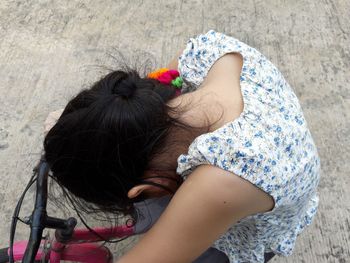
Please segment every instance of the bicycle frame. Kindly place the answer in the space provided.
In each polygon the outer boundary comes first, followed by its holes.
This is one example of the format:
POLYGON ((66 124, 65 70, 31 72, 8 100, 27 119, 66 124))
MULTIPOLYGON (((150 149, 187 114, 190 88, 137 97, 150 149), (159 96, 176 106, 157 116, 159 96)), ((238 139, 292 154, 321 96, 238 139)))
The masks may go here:
MULTIPOLYGON (((66 242, 60 242, 54 237, 51 243, 45 244, 45 240, 42 240, 38 251, 35 257, 35 260, 40 260, 44 258, 51 263, 59 263, 61 260, 90 263, 109 263, 113 261, 113 256, 109 249, 96 243, 102 240, 94 233, 86 229, 75 229, 71 239, 66 242)), ((135 234, 133 226, 123 225, 125 226, 121 226, 110 228, 105 228, 101 227, 93 229, 96 233, 106 239, 127 237, 135 234)), ((17 261, 22 260, 28 241, 19 241, 14 244, 14 260, 17 261)))

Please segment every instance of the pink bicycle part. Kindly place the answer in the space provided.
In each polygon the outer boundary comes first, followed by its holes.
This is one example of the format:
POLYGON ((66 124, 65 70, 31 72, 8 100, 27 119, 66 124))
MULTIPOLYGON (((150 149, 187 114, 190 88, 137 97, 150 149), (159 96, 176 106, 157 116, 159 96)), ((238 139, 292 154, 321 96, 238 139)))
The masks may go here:
MULTIPOLYGON (((86 229, 75 229, 73 235, 67 243, 61 243, 54 238, 46 252, 44 248, 45 244, 45 240, 43 239, 34 260, 41 260, 45 255, 45 259, 50 261, 50 263, 58 263, 62 260, 89 263, 109 263, 113 261, 113 256, 109 249, 96 243, 87 243, 90 242, 99 242, 103 240, 92 232, 86 229)), ((107 240, 109 239, 126 237, 135 234, 133 226, 124 225, 124 226, 109 228, 98 227, 93 229, 97 234, 107 240)), ((14 244, 13 251, 15 261, 21 261, 27 246, 27 241, 19 241, 14 244)))

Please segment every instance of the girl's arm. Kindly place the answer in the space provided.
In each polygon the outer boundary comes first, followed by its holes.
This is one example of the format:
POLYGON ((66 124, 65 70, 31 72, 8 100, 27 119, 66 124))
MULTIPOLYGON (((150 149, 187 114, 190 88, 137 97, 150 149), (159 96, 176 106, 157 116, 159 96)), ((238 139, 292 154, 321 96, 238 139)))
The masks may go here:
POLYGON ((250 215, 271 210, 273 206, 273 198, 247 181, 234 174, 210 165, 201 165, 194 171, 178 190, 163 214, 151 230, 147 233, 144 236, 135 247, 119 260, 118 263, 132 263, 136 262, 151 263, 187 263, 191 262, 210 246, 230 227, 239 220, 250 215))

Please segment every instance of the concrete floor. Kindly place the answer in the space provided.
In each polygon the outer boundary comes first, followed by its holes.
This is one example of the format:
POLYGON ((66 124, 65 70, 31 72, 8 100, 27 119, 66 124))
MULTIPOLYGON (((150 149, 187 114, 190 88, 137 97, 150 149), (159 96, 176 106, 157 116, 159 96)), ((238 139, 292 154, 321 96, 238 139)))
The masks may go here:
MULTIPOLYGON (((209 1, 173 0, 161 1, 141 0, 89 1, 60 1, 2 0, 0 4, 0 184, 0 246, 7 246, 11 215, 17 199, 30 175, 32 168, 40 155, 43 136, 43 123, 49 112, 63 107, 69 98, 83 87, 87 87, 103 73, 103 66, 113 67, 118 64, 113 56, 122 53, 137 65, 152 56, 155 65, 162 66, 179 50, 184 47, 188 37, 213 29, 232 35, 257 48, 278 66, 294 89, 299 98, 319 151, 322 163, 322 178, 319 189, 320 195, 319 212, 313 224, 302 234, 292 256, 288 258, 276 258, 272 262, 350 262, 350 187, 349 167, 350 149, 350 89, 349 85, 350 43, 350 0, 314 0, 288 1, 284 0, 246 1, 215 0, 209 1)), ((24 207, 24 214, 30 211, 33 199, 31 191, 24 207)), ((26 238, 28 233, 24 227, 19 227, 17 238, 26 238)))

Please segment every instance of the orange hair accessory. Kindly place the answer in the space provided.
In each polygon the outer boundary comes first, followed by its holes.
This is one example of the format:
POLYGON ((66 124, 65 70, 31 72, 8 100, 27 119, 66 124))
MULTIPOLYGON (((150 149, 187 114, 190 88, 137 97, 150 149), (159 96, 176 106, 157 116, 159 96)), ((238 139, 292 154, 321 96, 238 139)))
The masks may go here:
MULTIPOLYGON (((152 72, 147 75, 148 78, 156 79, 160 82, 164 84, 172 85, 179 89, 180 93, 181 92, 181 88, 183 81, 178 71, 176 70, 170 70, 167 68, 161 68, 157 70, 152 72)), ((177 94, 179 93, 178 91, 177 94)))
POLYGON ((147 78, 148 76, 148 78, 157 79, 165 72, 169 71, 169 69, 167 68, 161 68, 148 74, 147 78))

